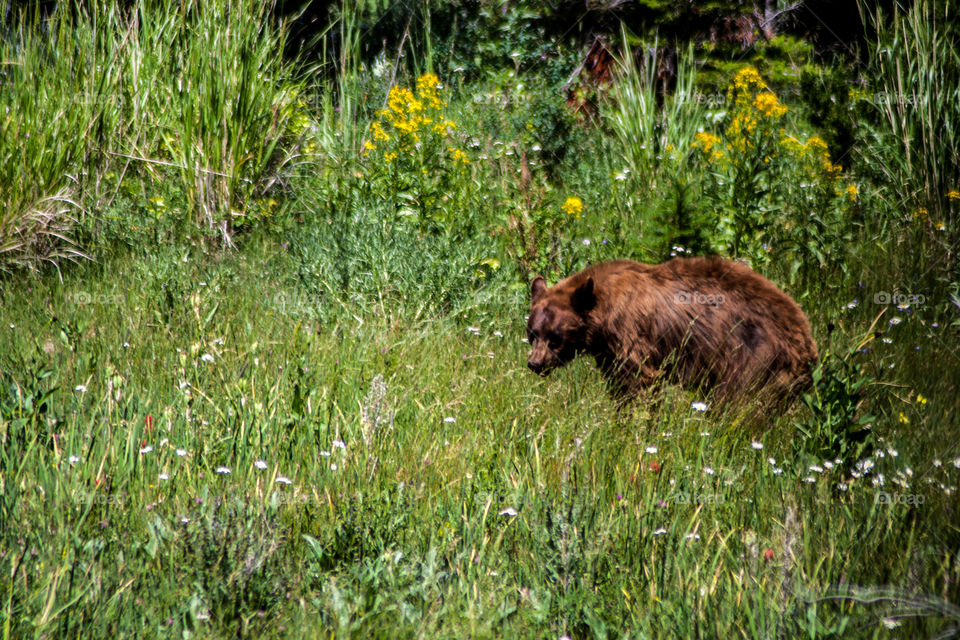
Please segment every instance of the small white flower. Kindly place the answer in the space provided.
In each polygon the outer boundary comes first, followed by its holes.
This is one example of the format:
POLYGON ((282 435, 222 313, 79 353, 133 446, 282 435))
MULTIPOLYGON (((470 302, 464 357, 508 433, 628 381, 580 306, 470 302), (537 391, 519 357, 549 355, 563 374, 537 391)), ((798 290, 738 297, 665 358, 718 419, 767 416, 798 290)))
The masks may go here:
POLYGON ((500 331, 494 331, 493 334, 496 337, 501 338, 503 337, 503 333, 500 331))
POLYGON ((177 450, 176 448, 176 455, 179 457, 183 457, 187 455, 188 453, 186 450, 178 448, 177 450))
POLYGON ((224 466, 220 466, 216 468, 216 473, 221 474, 229 474, 232 472, 231 471, 228 467, 224 466))
POLYGON ((324 457, 328 457, 332 454, 328 451, 320 451, 319 454, 320 456, 324 457))
POLYGON ((212 363, 214 362, 214 358, 212 354, 206 353, 201 356, 201 360, 205 362, 212 363))
POLYGON ((80 384, 82 385, 77 385, 74 390, 77 392, 81 393, 85 393, 87 391, 87 387, 88 386, 80 384))
POLYGON ((703 472, 708 475, 714 475, 715 472, 713 468, 709 467, 703 467, 703 472))
POLYGON ((456 421, 456 419, 454 417, 450 416, 446 417, 445 417, 443 421, 446 423, 455 423, 456 421))
POLYGON ((655 446, 649 446, 644 450, 649 454, 655 454, 658 452, 658 448, 655 446))
POLYGON ((260 470, 264 470, 268 467, 267 463, 263 460, 259 459, 254 462, 254 466, 258 469, 260 470))
POLYGON ((689 533, 684 537, 687 539, 699 540, 700 538, 699 534, 693 533, 689 533))
POLYGON ((813 476, 806 476, 804 479, 805 482, 810 483, 814 483, 818 480, 813 476))
POLYGON ((755 450, 762 450, 764 446, 762 442, 756 441, 752 441, 751 443, 751 447, 755 450))
POLYGON ((891 618, 883 618, 881 621, 886 628, 892 630, 902 625, 901 621, 891 618))
POLYGON ((810 471, 817 473, 823 473, 824 469, 819 465, 811 465, 809 468, 810 471))
POLYGON ((475 335, 479 334, 480 333, 480 329, 476 327, 467 327, 467 330, 475 335))
POLYGON ((123 345, 124 348, 129 348, 130 346, 131 345, 127 342, 124 342, 123 345))
POLYGON ((956 457, 958 458, 954 458, 952 461, 953 466, 957 468, 960 468, 960 457, 956 457))
POLYGON ((500 511, 498 515, 503 516, 514 517, 519 514, 516 509, 512 507, 508 507, 500 511))
MULTIPOLYGON (((531 148, 532 151, 537 152, 541 150, 541 146, 538 144, 534 144, 531 148)), ((11 327, 12 329, 12 324, 11 327)))
POLYGON ((169 479, 169 475, 166 473, 161 473, 160 475, 159 473, 158 479, 161 480, 165 481, 169 479))
POLYGON ((773 457, 769 457, 767 460, 771 466, 776 466, 776 461, 773 457))
POLYGON ((342 440, 336 439, 332 442, 332 446, 335 448, 342 449, 346 449, 346 445, 345 444, 342 440))
POLYGON ((184 381, 180 381, 178 386, 180 390, 182 390, 191 386, 190 382, 184 381))
POLYGON ((891 457, 898 457, 898 451, 892 448, 888 447, 887 452, 891 457))
POLYGON ((292 484, 291 480, 285 476, 281 476, 277 477, 276 482, 281 484, 288 485, 292 484))
POLYGON ((144 454, 149 453, 153 451, 153 447, 150 445, 148 445, 139 449, 139 454, 144 454))
POLYGON ((666 529, 661 527, 652 532, 652 535, 656 536, 663 535, 667 533, 666 529))
POLYGON ((708 410, 708 406, 705 402, 696 401, 691 404, 691 408, 696 411, 700 412, 704 412, 708 410))
POLYGON ((889 323, 891 326, 895 326, 901 323, 902 321, 903 320, 899 317, 895 316, 890 319, 889 323))
POLYGON ((844 482, 840 482, 837 486, 840 491, 847 491, 848 489, 848 484, 844 482))
POLYGON ((705 432, 701 432, 700 435, 702 437, 708 437, 711 435, 710 432, 709 432, 703 431, 705 432))
POLYGON ((934 459, 932 463, 934 467, 938 468, 942 466, 942 461, 938 459, 934 459))
POLYGON ((883 486, 885 478, 883 474, 877 474, 872 480, 873 486, 883 486))
POLYGON ((183 524, 187 524, 190 522, 189 518, 184 517, 180 519, 180 522, 183 524))
POLYGON ((779 475, 783 473, 783 469, 781 468, 774 468, 771 472, 775 475, 779 475))
POLYGON ((588 246, 592 243, 591 242, 589 238, 584 238, 582 242, 582 243, 584 246, 588 246))
POLYGON ((70 464, 74 464, 78 462, 79 462, 80 458, 74 455, 70 455, 72 456, 69 456, 68 461, 70 464))
POLYGON ((834 463, 828 460, 822 463, 822 465, 825 469, 829 470, 833 469, 834 465, 834 463))
POLYGON ((339 468, 338 467, 336 463, 333 463, 330 465, 330 469, 334 471, 335 471, 339 468))

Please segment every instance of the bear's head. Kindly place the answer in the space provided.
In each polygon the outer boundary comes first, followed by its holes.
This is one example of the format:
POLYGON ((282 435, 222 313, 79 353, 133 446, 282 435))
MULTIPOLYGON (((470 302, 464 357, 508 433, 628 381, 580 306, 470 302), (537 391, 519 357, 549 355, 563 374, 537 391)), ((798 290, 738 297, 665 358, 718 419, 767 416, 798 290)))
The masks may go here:
POLYGON ((543 276, 538 276, 531 282, 531 304, 527 327, 528 338, 531 346, 531 351, 528 357, 528 367, 538 375, 545 376, 553 369, 564 365, 586 348, 587 316, 596 304, 593 279, 588 277, 575 282, 567 280, 549 290, 543 276))

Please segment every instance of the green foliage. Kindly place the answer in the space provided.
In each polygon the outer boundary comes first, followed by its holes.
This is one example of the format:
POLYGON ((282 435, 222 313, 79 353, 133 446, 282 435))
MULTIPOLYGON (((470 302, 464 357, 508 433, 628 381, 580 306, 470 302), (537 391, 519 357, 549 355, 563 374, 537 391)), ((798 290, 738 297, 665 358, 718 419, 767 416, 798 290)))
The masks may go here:
POLYGON ((839 459, 846 461, 858 460, 872 441, 870 428, 877 417, 864 412, 863 406, 868 388, 874 383, 874 379, 864 374, 861 365, 855 361, 861 349, 872 341, 872 336, 854 347, 841 357, 829 351, 823 354, 812 375, 813 386, 811 391, 803 395, 803 402, 810 412, 805 421, 796 425, 802 436, 798 443, 799 449, 809 455, 812 461, 839 459))

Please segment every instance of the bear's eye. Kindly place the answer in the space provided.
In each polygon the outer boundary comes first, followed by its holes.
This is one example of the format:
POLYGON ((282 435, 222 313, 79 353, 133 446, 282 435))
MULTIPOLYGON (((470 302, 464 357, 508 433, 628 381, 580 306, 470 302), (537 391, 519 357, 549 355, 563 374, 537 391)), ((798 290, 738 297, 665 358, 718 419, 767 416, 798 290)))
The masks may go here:
POLYGON ((559 347, 563 341, 563 337, 559 332, 555 331, 551 331, 547 333, 547 338, 549 345, 553 348, 559 347))

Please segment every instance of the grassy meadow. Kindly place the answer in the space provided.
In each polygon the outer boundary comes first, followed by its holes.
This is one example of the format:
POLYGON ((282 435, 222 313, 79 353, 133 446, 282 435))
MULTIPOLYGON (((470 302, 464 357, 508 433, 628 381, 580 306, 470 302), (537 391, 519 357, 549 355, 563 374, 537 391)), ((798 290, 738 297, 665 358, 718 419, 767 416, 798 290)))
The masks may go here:
POLYGON ((801 36, 778 33, 744 49, 696 37, 672 41, 628 21, 605 26, 606 57, 590 58, 585 28, 556 30, 557 11, 540 2, 423 5, 340 4, 324 14, 314 38, 302 36, 306 18, 267 3, 136 0, 124 3, 56 3, 56 11, 10 9, 0 40, 0 639, 133 637, 742 638, 947 638, 960 636, 960 340, 960 143, 960 51, 950 2, 886 11, 865 0, 858 4, 865 35, 857 54, 821 52, 801 36), (791 294, 809 316, 821 356, 811 391, 779 415, 725 411, 697 390, 669 386, 619 407, 591 359, 583 358, 542 380, 526 369, 528 283, 538 272, 553 282, 596 261, 625 257, 655 264, 675 255, 713 255, 742 259, 791 294), (675 79, 665 91, 657 72, 672 51, 675 79), (609 77, 591 77, 586 58, 608 65, 609 77))

